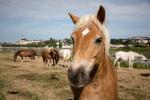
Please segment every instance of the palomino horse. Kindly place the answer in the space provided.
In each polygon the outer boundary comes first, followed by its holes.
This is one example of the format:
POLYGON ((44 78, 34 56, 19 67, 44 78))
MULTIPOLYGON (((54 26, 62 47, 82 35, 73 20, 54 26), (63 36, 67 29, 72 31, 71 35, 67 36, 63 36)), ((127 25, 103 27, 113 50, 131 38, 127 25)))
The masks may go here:
POLYGON ((72 20, 76 25, 74 32, 72 33, 73 45, 74 46, 73 51, 73 55, 74 53, 72 64, 68 70, 68 76, 70 83, 71 88, 73 92, 75 100, 117 100, 117 75, 115 67, 113 65, 111 60, 109 56, 109 39, 108 32, 105 26, 104 27, 105 14, 105 10, 103 6, 100 6, 100 7, 96 16, 94 15, 88 15, 80 18, 74 15, 69 13, 70 16, 72 20))
POLYGON ((36 55, 37 56, 38 56, 37 52, 35 50, 31 49, 22 49, 24 50, 19 50, 15 53, 14 57, 14 61, 18 60, 17 59, 17 56, 20 56, 21 58, 22 63, 23 61, 23 57, 28 57, 32 60, 34 60, 36 55))
POLYGON ((114 66, 117 62, 118 66, 118 68, 120 68, 120 64, 119 60, 129 61, 129 70, 132 70, 133 68, 133 64, 135 59, 140 59, 145 61, 146 60, 148 59, 142 54, 140 54, 136 52, 131 51, 127 52, 121 51, 119 51, 115 53, 115 55, 114 66))

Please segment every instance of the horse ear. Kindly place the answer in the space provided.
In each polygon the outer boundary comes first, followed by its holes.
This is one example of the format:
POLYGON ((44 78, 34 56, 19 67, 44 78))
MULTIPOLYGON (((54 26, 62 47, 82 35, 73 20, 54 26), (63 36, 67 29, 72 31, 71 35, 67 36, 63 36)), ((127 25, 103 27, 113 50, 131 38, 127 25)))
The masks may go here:
POLYGON ((79 17, 74 15, 70 13, 68 13, 74 24, 76 24, 78 22, 79 18, 79 17))
POLYGON ((103 23, 105 19, 105 9, 101 4, 100 7, 98 11, 97 16, 98 20, 103 24, 103 23))

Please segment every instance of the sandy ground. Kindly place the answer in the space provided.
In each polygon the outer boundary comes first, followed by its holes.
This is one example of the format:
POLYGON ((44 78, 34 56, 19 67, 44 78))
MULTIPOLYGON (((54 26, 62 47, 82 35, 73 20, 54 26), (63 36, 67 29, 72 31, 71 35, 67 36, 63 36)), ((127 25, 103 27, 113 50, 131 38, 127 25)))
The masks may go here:
MULTIPOLYGON (((43 63, 41 58, 32 63, 27 61, 23 63, 19 62, 13 62, 12 60, 12 56, 9 54, 0 54, 0 100, 68 100, 73 98, 73 96, 71 92, 67 78, 67 68, 62 67, 58 66, 50 66, 45 67, 43 63)), ((150 100, 150 76, 145 77, 140 75, 143 74, 150 73, 150 69, 134 69, 133 71, 129 71, 129 70, 125 68, 120 68, 122 69, 117 69, 118 75, 118 81, 119 87, 118 85, 119 95, 119 100, 150 100)))

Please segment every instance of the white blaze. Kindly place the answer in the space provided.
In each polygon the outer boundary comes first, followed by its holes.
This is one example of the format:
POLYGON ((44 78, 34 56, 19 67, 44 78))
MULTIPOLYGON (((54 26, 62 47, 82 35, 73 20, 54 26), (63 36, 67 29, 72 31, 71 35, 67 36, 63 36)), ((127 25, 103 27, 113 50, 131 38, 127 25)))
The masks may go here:
POLYGON ((85 28, 82 32, 83 37, 84 36, 89 33, 89 29, 87 28, 85 28))

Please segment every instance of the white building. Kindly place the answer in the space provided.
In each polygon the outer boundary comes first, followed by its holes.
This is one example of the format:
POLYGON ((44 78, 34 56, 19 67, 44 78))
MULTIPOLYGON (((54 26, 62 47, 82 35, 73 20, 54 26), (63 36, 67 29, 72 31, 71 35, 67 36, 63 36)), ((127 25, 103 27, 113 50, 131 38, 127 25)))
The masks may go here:
POLYGON ((23 38, 19 40, 15 43, 17 44, 24 45, 34 43, 38 43, 43 41, 37 40, 29 40, 25 38, 23 38))
POLYGON ((149 42, 149 38, 148 37, 144 37, 138 36, 139 37, 134 37, 130 38, 130 39, 132 43, 140 43, 147 44, 149 42))
POLYGON ((73 47, 73 45, 62 45, 62 48, 65 49, 72 49, 73 47))

